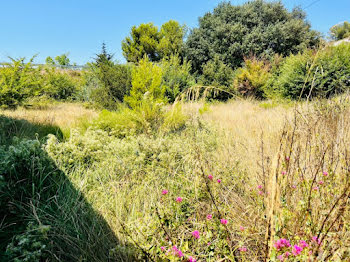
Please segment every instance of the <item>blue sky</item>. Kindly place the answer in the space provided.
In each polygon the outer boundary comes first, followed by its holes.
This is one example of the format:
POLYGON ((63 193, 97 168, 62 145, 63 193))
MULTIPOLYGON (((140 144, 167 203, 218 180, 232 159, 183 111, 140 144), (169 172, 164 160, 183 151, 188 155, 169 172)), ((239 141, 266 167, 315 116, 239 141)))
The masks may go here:
MULTIPOLYGON (((170 19, 174 19, 191 28, 197 25, 198 17, 211 10, 221 1, 217 0, 131 0, 125 1, 117 0, 0 0, 1 5, 0 24, 0 61, 7 61, 8 55, 15 58, 22 57, 29 57, 39 53, 35 61, 39 63, 43 62, 47 56, 55 56, 69 51, 71 61, 81 65, 87 62, 100 50, 102 41, 106 42, 108 49, 115 54, 115 58, 124 63, 121 48, 121 42, 129 33, 131 26, 146 22, 152 22, 159 26, 170 19)), ((327 34, 330 27, 335 24, 346 20, 350 22, 350 0, 282 0, 289 10, 298 5, 305 9, 313 28, 327 34)), ((241 4, 246 0, 232 0, 232 4, 241 4)))

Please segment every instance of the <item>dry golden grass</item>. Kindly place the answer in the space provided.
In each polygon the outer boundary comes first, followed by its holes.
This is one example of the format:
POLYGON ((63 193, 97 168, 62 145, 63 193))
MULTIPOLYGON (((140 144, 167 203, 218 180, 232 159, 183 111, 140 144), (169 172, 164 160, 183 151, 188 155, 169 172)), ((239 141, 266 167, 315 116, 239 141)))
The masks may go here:
POLYGON ((94 110, 85 108, 83 105, 75 103, 56 103, 45 109, 30 109, 20 108, 16 110, 0 110, 0 114, 10 117, 14 119, 23 119, 35 124, 41 124, 57 126, 64 130, 68 130, 77 126, 82 120, 89 121, 97 117, 98 113, 94 110))

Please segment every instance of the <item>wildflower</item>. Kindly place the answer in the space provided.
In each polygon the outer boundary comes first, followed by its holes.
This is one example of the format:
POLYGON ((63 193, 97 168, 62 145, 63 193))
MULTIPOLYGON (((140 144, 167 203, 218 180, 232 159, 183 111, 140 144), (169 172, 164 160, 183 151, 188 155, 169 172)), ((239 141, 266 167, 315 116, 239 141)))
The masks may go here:
POLYGON ((303 248, 297 245, 294 245, 293 248, 292 252, 294 256, 296 256, 300 254, 303 250, 303 248))
POLYGON ((182 202, 183 199, 181 197, 177 197, 176 200, 176 202, 182 202))
POLYGON ((258 193, 259 195, 263 195, 263 191, 259 191, 258 193))
POLYGON ((247 250, 248 249, 244 246, 242 247, 240 247, 239 250, 241 252, 246 252, 247 250))
POLYGON ((286 175, 286 171, 282 171, 281 173, 282 175, 286 175))
POLYGON ((242 226, 240 226, 240 231, 244 232, 243 231, 246 229, 242 226))
POLYGON ((288 157, 285 158, 287 162, 288 161, 291 159, 288 157))
POLYGON ((208 175, 208 179, 213 180, 213 175, 209 174, 211 175, 208 175))
POLYGON ((211 220, 212 219, 212 215, 210 214, 208 214, 206 218, 208 219, 206 220, 211 220))
POLYGON ((305 248, 309 246, 306 242, 307 241, 301 240, 300 239, 299 243, 302 248, 305 248))
POLYGON ((220 220, 221 224, 225 225, 229 222, 225 219, 222 219, 220 220))
POLYGON ((159 248, 163 251, 165 251, 165 247, 163 246, 162 246, 159 248))
POLYGON ((184 256, 182 252, 180 250, 177 252, 177 256, 180 258, 184 256))
POLYGON ((317 237, 318 236, 314 236, 313 235, 312 240, 318 244, 318 245, 321 244, 320 238, 319 240, 317 237))
POLYGON ((278 240, 274 243, 274 247, 278 250, 279 250, 284 247, 289 247, 291 246, 289 241, 288 240, 283 238, 284 239, 280 239, 278 240))
POLYGON ((211 244, 211 242, 208 242, 207 245, 210 246, 211 244))
POLYGON ((317 191, 318 189, 319 191, 319 187, 317 186, 315 186, 314 188, 313 186, 313 190, 317 191))
POLYGON ((322 180, 318 182, 319 185, 323 185, 324 183, 322 180))
POLYGON ((283 255, 279 255, 278 258, 280 261, 284 261, 284 259, 283 255))
POLYGON ((296 187, 296 185, 292 185, 292 188, 295 189, 296 187))
POLYGON ((258 187, 258 189, 262 189, 262 185, 258 185, 257 189, 258 187))
POLYGON ((221 183, 221 179, 217 179, 217 182, 220 183, 221 183))
POLYGON ((287 251, 284 255, 287 259, 291 254, 291 253, 287 251))
POLYGON ((200 232, 197 230, 196 230, 192 232, 192 236, 196 239, 199 239, 200 237, 200 232))
POLYGON ((328 176, 328 172, 327 171, 323 171, 323 174, 324 176, 328 176))
POLYGON ((163 190, 162 193, 162 195, 166 195, 168 192, 168 190, 163 190))
POLYGON ((188 258, 188 261, 191 262, 196 262, 196 259, 191 256, 188 258))

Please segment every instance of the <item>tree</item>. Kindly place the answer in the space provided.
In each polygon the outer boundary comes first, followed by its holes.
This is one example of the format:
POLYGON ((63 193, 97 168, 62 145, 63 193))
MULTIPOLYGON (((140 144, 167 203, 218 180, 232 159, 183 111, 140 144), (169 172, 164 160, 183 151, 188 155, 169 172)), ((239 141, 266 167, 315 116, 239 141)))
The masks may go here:
POLYGON ((70 65, 70 58, 69 60, 68 55, 70 54, 66 53, 59 56, 57 56, 56 55, 55 60, 58 64, 62 66, 66 66, 70 65))
POLYGON ((331 38, 334 40, 340 40, 345 38, 350 37, 350 23, 346 21, 345 22, 335 25, 332 28, 331 26, 330 32, 331 38))
POLYGON ((122 42, 122 46, 123 54, 127 61, 137 63, 146 55, 150 61, 158 61, 165 57, 169 57, 171 54, 180 53, 183 46, 183 39, 185 31, 185 27, 180 25, 177 21, 171 20, 161 26, 160 30, 152 23, 142 24, 137 27, 133 26, 130 33, 130 36, 126 37, 122 42))
POLYGON ((157 49, 157 50, 159 54, 162 58, 166 57, 170 57, 172 55, 177 54, 175 53, 181 54, 183 47, 183 40, 185 32, 185 26, 181 26, 177 21, 171 20, 162 25, 162 26, 159 33, 160 37, 159 43, 157 49))
POLYGON ((159 41, 159 34, 158 29, 152 22, 147 24, 141 24, 139 27, 133 26, 131 30, 130 36, 125 38, 122 42, 122 48, 124 56, 128 62, 137 62, 142 59, 146 55, 152 61, 156 61, 160 59, 157 53, 157 48, 159 41))
POLYGON ((209 12, 199 19, 199 28, 196 28, 191 31, 185 44, 185 55, 187 59, 192 61, 192 66, 195 71, 201 72, 203 64, 217 56, 226 64, 234 68, 240 66, 246 57, 254 55, 259 57, 263 56, 268 57, 276 54, 288 55, 291 53, 296 53, 308 47, 312 47, 318 44, 320 40, 320 33, 310 29, 310 25, 305 19, 305 15, 302 10, 297 8, 290 12, 285 8, 281 2, 267 2, 263 0, 256 0, 237 6, 225 2, 218 5, 213 12, 209 12))
POLYGON ((46 64, 49 65, 55 65, 55 63, 53 59, 51 58, 53 57, 48 56, 45 60, 46 64))

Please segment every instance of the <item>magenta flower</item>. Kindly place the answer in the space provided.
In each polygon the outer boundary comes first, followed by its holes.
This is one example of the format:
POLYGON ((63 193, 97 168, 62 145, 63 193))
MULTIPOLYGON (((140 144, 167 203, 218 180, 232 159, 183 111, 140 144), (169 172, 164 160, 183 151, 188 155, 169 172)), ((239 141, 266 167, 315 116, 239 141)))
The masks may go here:
POLYGON ((244 232, 243 231, 246 229, 242 226, 240 226, 240 231, 244 232))
POLYGON ((163 251, 165 251, 166 248, 163 246, 162 246, 159 248, 163 251))
POLYGON ((208 175, 208 179, 213 180, 213 175, 209 174, 211 175, 208 175))
POLYGON ((263 195, 264 194, 263 191, 259 191, 258 193, 259 195, 263 195))
POLYGON ((211 244, 211 242, 208 242, 207 245, 210 246, 211 244))
POLYGON ((220 183, 221 183, 221 179, 217 179, 217 182, 220 183))
POLYGON ((196 230, 192 232, 192 236, 196 239, 199 239, 200 237, 200 232, 197 230, 196 230))
POLYGON ((282 175, 286 175, 286 171, 282 171, 281 173, 282 175))
POLYGON ((324 184, 324 180, 323 182, 322 180, 318 182, 319 185, 323 185, 324 184))
POLYGON ((278 240, 274 243, 274 247, 278 250, 279 250, 285 247, 289 247, 291 246, 289 241, 288 240, 283 238, 284 239, 280 239, 278 240))
POLYGON ((283 255, 279 255, 278 258, 280 261, 284 261, 284 259, 283 255))
POLYGON ((221 224, 225 225, 229 222, 225 219, 221 219, 220 222, 221 224))
POLYGON ((183 199, 181 197, 177 197, 176 200, 176 202, 182 202, 183 199))
POLYGON ((285 255, 286 259, 287 258, 291 255, 291 253, 287 251, 284 255, 285 255))
POLYGON ((303 250, 303 248, 297 245, 294 245, 293 247, 292 254, 295 256, 299 255, 303 250))
POLYGON ((315 186, 314 188, 313 186, 313 190, 317 191, 318 189, 319 191, 319 187, 317 186, 315 186))
POLYGON ((196 262, 196 259, 191 256, 188 258, 188 261, 191 262, 196 262))
POLYGON ((257 189, 258 187, 258 189, 262 189, 262 185, 258 185, 257 189))
POLYGON ((208 214, 206 218, 208 219, 206 220, 211 220, 212 219, 212 215, 210 214, 208 214))
POLYGON ((184 256, 182 252, 180 250, 177 252, 177 256, 180 258, 184 256))
POLYGON ((291 159, 288 157, 285 158, 287 162, 288 161, 291 159))
POLYGON ((323 171, 323 174, 324 176, 328 176, 328 172, 327 171, 323 171))
POLYGON ((241 252, 246 252, 247 250, 248 249, 244 246, 242 247, 240 247, 239 250, 241 252))
POLYGON ((305 248, 309 246, 306 241, 302 240, 300 240, 299 243, 302 248, 305 248))
POLYGON ((318 245, 321 244, 320 238, 319 240, 317 237, 318 236, 314 236, 313 235, 312 240, 318 244, 318 245))
POLYGON ((162 191, 162 195, 166 195, 168 193, 168 189, 167 191, 166 189, 162 191))

